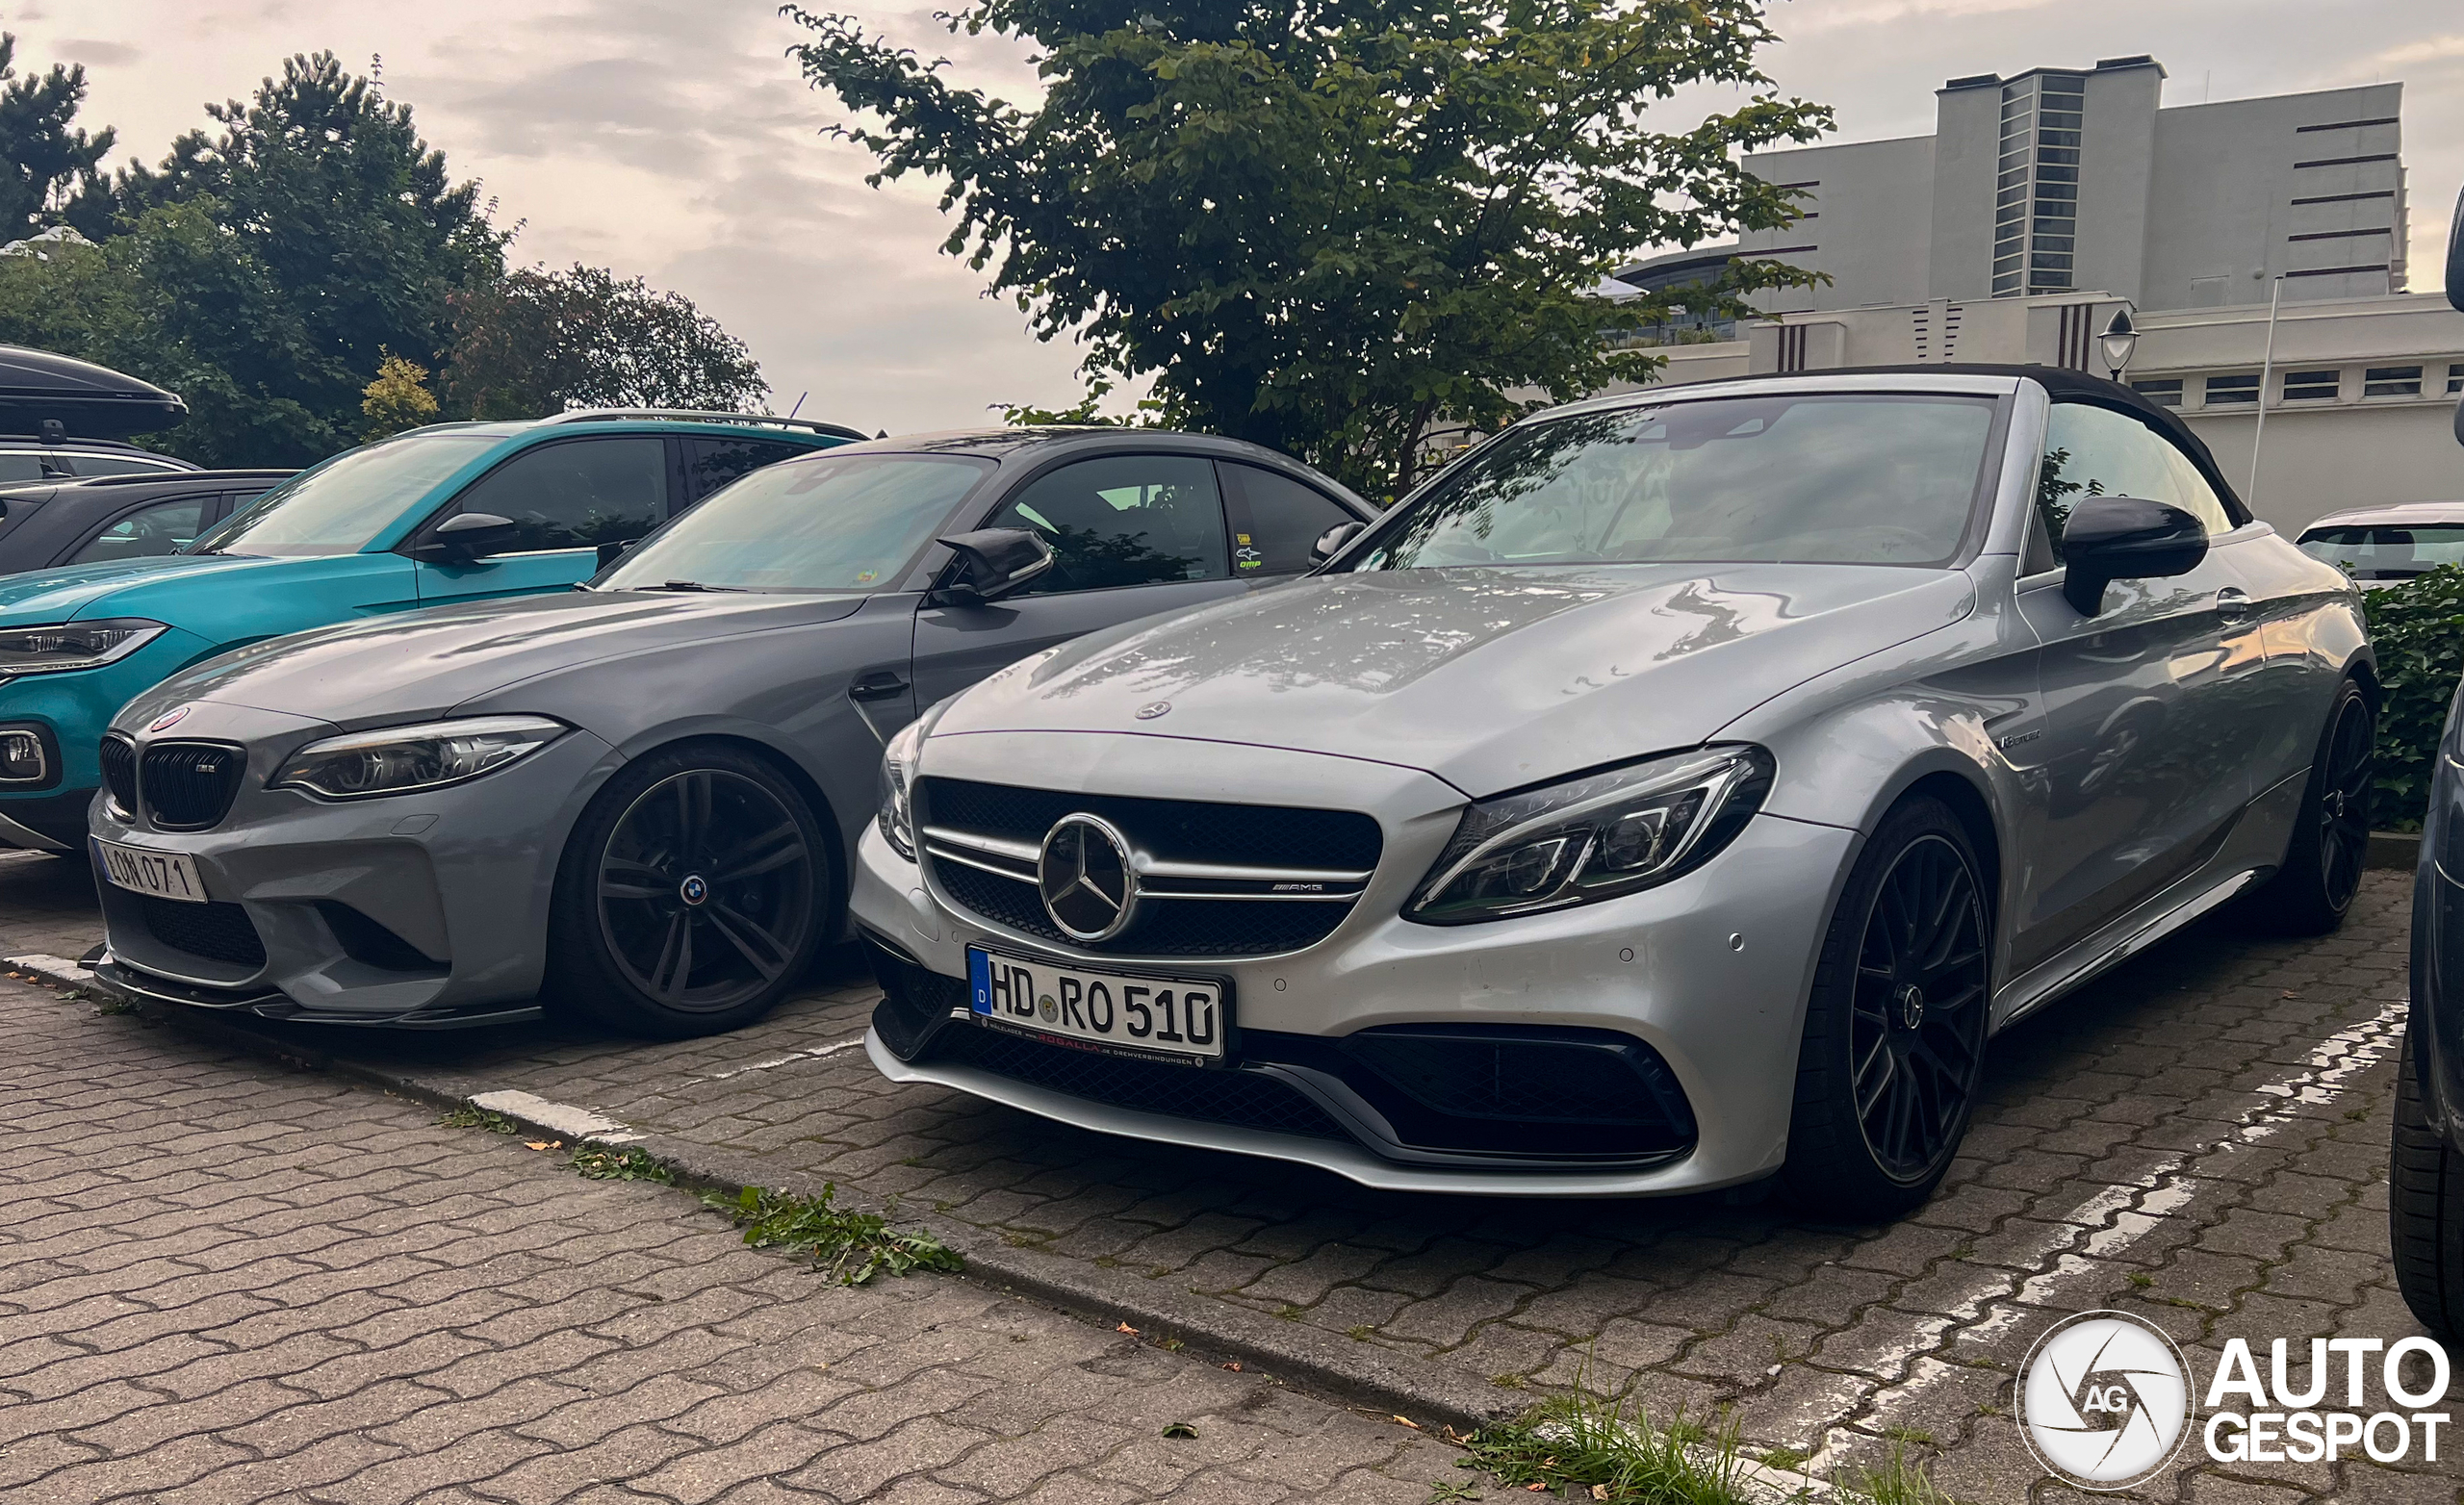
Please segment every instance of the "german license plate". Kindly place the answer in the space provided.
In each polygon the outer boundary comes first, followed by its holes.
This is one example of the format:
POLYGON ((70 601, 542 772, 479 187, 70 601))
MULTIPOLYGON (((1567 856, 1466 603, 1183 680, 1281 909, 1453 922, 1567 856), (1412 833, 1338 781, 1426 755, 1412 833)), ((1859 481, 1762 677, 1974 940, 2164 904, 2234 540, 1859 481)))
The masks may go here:
POLYGON ((210 901, 192 858, 184 854, 158 852, 98 840, 94 841, 105 876, 115 885, 145 895, 179 902, 205 903, 210 901))
POLYGON ((979 1021, 999 1029, 1101 1052, 1200 1065, 1223 1061, 1229 1005, 1222 984, 1213 980, 1088 971, 969 949, 970 1005, 979 1021))

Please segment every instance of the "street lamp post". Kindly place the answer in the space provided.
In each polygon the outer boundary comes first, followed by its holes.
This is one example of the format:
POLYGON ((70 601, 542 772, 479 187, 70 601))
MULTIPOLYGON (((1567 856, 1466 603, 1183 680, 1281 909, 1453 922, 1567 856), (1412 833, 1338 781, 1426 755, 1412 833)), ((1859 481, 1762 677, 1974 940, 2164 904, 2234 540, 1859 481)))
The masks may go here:
POLYGON ((2112 379, 2119 381, 2129 362, 2140 335, 2130 316, 2130 306, 2126 303, 2117 307, 2115 314, 2099 337, 2103 354, 2112 379))
POLYGON ((2255 424, 2248 494, 2245 498, 2246 504, 2254 510, 2259 489, 2262 446, 2268 403, 2268 391, 2272 370, 2272 353, 2284 277, 2280 273, 2272 279, 2271 302, 2263 356, 2263 365, 2257 396, 2258 405, 2255 424))

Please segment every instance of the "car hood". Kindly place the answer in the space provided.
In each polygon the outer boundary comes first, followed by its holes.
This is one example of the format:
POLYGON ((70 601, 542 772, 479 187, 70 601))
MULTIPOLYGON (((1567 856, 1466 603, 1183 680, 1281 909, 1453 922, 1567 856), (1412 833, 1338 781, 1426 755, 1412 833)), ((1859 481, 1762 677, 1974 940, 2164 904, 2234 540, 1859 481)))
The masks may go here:
POLYGON ((1312 577, 1203 609, 1080 640, 967 692, 940 717, 934 736, 992 731, 1127 731, 1276 747, 1377 760, 1427 770, 1476 799, 1581 769, 1705 741, 1752 706, 1829 670, 1961 620, 1974 596, 1962 572, 1837 565, 1691 565, 1402 571, 1312 577))
POLYGON ((580 665, 747 632, 831 621, 854 613, 863 598, 841 596, 568 592, 449 605, 332 625, 252 644, 205 661, 140 696, 120 716, 131 724, 188 701, 208 701, 313 717, 347 729, 441 715, 476 697, 580 665))
POLYGON ((142 614, 143 588, 156 581, 283 564, 283 560, 256 556, 166 555, 93 563, 0 575, 0 625, 64 622, 78 616, 100 617, 142 614))

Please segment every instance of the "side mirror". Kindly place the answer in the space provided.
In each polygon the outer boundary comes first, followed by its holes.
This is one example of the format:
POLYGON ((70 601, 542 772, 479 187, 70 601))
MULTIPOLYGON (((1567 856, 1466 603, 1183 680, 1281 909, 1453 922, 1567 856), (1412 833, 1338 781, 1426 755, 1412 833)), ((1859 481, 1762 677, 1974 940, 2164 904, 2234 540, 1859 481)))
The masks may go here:
POLYGON ((2091 496, 2080 498, 2071 508, 2062 534, 2066 568, 2064 597, 2086 617, 2100 613, 2105 587, 2113 580, 2174 576, 2191 572, 2201 563, 2209 547, 2204 527, 2194 516, 2170 504, 2122 496, 2091 496))
POLYGON ((1357 522, 1348 522, 1329 528, 1320 535, 1312 546, 1311 556, 1313 565, 1325 563, 1366 529, 1367 524, 1357 522))
POLYGON ((480 513, 464 513, 447 520, 434 529, 427 540, 410 550, 412 558, 440 563, 467 563, 503 550, 517 540, 519 526, 513 520, 499 515, 480 513))
POLYGON ((2448 242, 2445 277, 2445 291, 2449 301, 2458 312, 2464 312, 2464 194, 2460 192, 2448 242))
POLYGON ((600 544, 596 548, 598 570, 604 571, 637 547, 642 540, 638 538, 600 544))
POLYGON ((942 589, 954 600, 969 603, 987 603, 1014 594, 1053 568, 1056 559, 1049 546, 1033 529, 992 528, 947 536, 937 540, 958 553, 957 568, 942 589))

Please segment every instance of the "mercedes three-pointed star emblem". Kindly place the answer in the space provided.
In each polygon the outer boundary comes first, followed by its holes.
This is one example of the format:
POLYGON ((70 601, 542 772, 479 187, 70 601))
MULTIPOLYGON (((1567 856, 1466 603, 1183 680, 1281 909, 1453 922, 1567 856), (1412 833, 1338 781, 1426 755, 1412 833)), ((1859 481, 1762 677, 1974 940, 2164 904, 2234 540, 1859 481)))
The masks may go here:
POLYGON ((1117 829, 1097 816, 1081 812, 1066 815, 1050 829, 1041 846, 1038 866, 1039 889, 1048 916, 1065 934, 1085 944, 1105 941, 1125 931, 1138 914, 1140 891, 1130 858, 1128 841, 1117 829))

